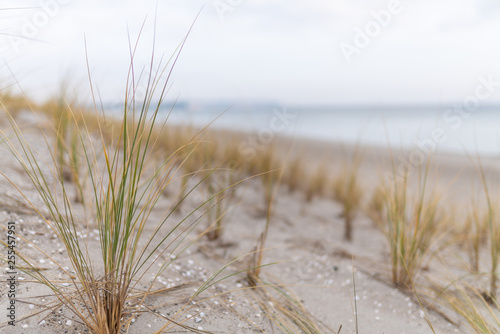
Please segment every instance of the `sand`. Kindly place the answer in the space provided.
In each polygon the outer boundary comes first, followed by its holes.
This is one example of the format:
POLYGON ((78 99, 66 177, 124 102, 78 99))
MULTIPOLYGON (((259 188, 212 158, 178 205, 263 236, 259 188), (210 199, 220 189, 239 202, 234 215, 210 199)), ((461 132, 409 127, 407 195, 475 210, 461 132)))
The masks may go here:
MULTIPOLYGON (((328 198, 316 198, 307 204, 301 192, 290 193, 284 186, 278 192, 266 245, 271 248, 265 252, 264 263, 275 263, 263 269, 263 278, 281 282, 297 294, 309 312, 335 333, 342 326, 340 333, 355 333, 354 294, 353 277, 356 285, 357 319, 360 333, 409 334, 432 332, 425 318, 426 313, 436 333, 467 333, 466 327, 461 325, 455 316, 438 306, 443 314, 419 306, 415 296, 395 288, 390 282, 387 244, 382 234, 362 212, 356 216, 353 243, 343 241, 343 223, 340 205, 328 198)), ((185 283, 193 283, 184 289, 152 298, 151 305, 165 304, 157 308, 158 312, 168 316, 173 314, 181 307, 179 303, 208 277, 234 258, 251 252, 264 228, 265 220, 261 181, 250 180, 237 188, 225 225, 222 241, 210 242, 204 238, 195 243, 183 254, 159 278, 156 286, 171 287, 185 283)), ((198 303, 178 319, 187 319, 184 324, 210 332, 237 333, 280 332, 265 316, 256 301, 256 293, 246 288, 245 274, 226 279, 201 295, 207 298, 222 292, 233 291, 198 303)), ((26 274, 19 274, 16 288, 18 297, 16 326, 2 326, 0 333, 83 333, 88 332, 75 316, 63 308, 50 313, 46 312, 21 320, 26 316, 42 310, 49 297, 30 298, 48 294, 48 289, 30 281, 26 274)), ((61 264, 71 266, 61 244, 38 215, 13 200, 20 197, 5 179, 0 179, 1 193, 8 196, 0 196, 0 225, 7 226, 7 221, 17 221, 18 232, 39 246, 61 264)), ((441 180, 449 204, 468 200, 464 193, 473 181, 475 173, 467 157, 455 155, 437 156, 443 176, 441 180), (452 187, 448 182, 458 180, 452 187)), ((326 162, 333 174, 338 166, 352 151, 352 147, 335 144, 304 140, 295 144, 294 152, 302 152, 312 171, 317 164, 326 162)), ((366 147, 360 175, 368 198, 381 170, 389 168, 387 149, 366 147)), ((31 200, 38 202, 36 190, 16 164, 15 159, 1 146, 0 151, 0 170, 11 178, 31 200)), ((146 313, 135 317, 129 333, 148 333, 160 328, 162 321, 154 316, 146 313)), ((41 143, 41 138, 37 132, 28 130, 35 125, 29 116, 23 116, 20 120, 31 143, 41 143)), ((0 287, 0 321, 5 325, 8 287, 4 283, 0 287)), ((57 277, 57 270, 50 261, 31 248, 28 253, 38 260, 41 265, 57 277)), ((172 193, 159 202, 151 220, 159 219, 173 199, 172 193)), ((442 263, 435 259, 422 273, 422 277, 435 277, 442 268, 442 263)), ((86 237, 91 249, 98 249, 97 232, 91 229, 86 237)), ((249 265, 246 258, 229 267, 229 272, 235 272, 249 265)), ((497 167, 492 160, 486 160, 487 171, 495 171, 497 167)), ((173 221, 181 219, 184 211, 173 216, 173 221)), ((7 280, 6 270, 0 272, 2 281, 7 280)), ((282 139, 280 144, 289 146, 290 140, 282 139)), ((186 210, 197 203, 188 203, 186 210)), ((149 274, 144 282, 152 280, 149 274)))

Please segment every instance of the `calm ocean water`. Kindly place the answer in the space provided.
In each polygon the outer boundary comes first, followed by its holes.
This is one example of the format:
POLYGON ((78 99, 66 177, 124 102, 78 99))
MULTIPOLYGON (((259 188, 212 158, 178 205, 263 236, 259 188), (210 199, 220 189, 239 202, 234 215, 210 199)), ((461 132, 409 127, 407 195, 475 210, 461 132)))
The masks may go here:
POLYGON ((420 143, 438 139, 437 150, 443 152, 465 153, 463 152, 496 155, 500 154, 500 108, 483 108, 474 112, 461 114, 450 109, 426 108, 349 108, 288 108, 267 106, 239 107, 233 106, 226 111, 221 107, 185 107, 175 108, 171 115, 170 122, 203 126, 213 121, 212 128, 221 128, 254 132, 269 135, 270 131, 283 135, 301 138, 308 138, 347 143, 360 143, 387 147, 388 143, 393 147, 413 148, 420 143))

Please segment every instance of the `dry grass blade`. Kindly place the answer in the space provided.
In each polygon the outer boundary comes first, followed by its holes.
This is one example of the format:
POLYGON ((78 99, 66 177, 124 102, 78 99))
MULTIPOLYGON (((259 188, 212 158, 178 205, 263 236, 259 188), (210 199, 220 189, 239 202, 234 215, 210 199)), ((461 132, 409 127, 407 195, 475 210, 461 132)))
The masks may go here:
POLYGON ((254 283, 252 291, 256 299, 261 310, 268 319, 283 333, 300 333, 311 334, 334 333, 340 333, 341 325, 338 331, 334 331, 317 320, 306 308, 298 296, 297 296, 283 284, 267 282, 259 276, 254 283))
POLYGON ((485 296, 470 285, 458 285, 456 281, 443 291, 440 294, 440 299, 442 304, 453 311, 463 319, 471 330, 477 334, 495 334, 500 333, 500 325, 497 303, 492 307, 489 300, 485 296))

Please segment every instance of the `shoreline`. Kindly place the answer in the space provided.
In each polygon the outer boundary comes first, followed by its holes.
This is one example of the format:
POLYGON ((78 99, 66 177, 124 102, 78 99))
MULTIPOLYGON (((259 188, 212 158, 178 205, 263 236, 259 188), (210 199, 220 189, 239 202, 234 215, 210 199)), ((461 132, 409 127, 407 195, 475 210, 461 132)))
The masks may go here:
MULTIPOLYGON (((439 154, 475 155, 478 153, 483 156, 496 157, 500 155, 500 147, 476 130, 478 126, 484 125, 486 133, 493 137, 497 134, 490 125, 498 120, 495 112, 488 116, 480 117, 476 114, 469 118, 459 119, 455 117, 448 119, 441 119, 445 111, 437 113, 438 119, 426 117, 420 118, 419 114, 391 112, 391 116, 386 119, 382 113, 371 113, 369 109, 361 111, 369 118, 340 114, 340 111, 330 113, 325 111, 317 111, 313 108, 310 112, 300 109, 286 108, 284 112, 289 114, 291 121, 284 130, 272 131, 276 134, 299 140, 310 140, 322 142, 343 143, 350 145, 360 142, 365 146, 371 146, 370 142, 375 143, 376 148, 386 148, 390 145, 395 149, 412 150, 422 142, 427 142, 435 138, 439 154), (462 142, 461 138, 466 140, 462 142)), ((207 120, 203 121, 189 120, 188 116, 180 116, 175 120, 174 124, 191 125, 201 127, 212 120, 219 119, 212 125, 213 129, 226 130, 236 127, 238 131, 250 134, 270 127, 271 119, 281 109, 273 108, 262 112, 258 111, 246 119, 241 112, 236 111, 232 114, 218 113, 213 111, 199 112, 207 120)))

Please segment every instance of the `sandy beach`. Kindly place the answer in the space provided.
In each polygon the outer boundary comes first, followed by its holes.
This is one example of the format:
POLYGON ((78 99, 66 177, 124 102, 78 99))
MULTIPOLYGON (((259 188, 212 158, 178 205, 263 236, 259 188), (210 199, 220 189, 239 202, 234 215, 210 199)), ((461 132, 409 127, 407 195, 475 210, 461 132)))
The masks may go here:
MULTIPOLYGON (((465 255, 455 242, 425 264, 414 283, 421 295, 415 295, 414 291, 399 289, 391 283, 387 241, 381 231, 361 208, 355 216, 353 242, 343 240, 342 206, 328 195, 317 196, 310 202, 306 202, 303 191, 290 192, 283 184, 276 193, 263 262, 273 264, 262 268, 262 279, 272 285, 277 284, 295 294, 310 314, 333 333, 355 333, 357 325, 360 333, 462 333, 470 333, 464 321, 440 302, 438 291, 453 274, 464 272, 465 255)), ((203 331, 231 333, 280 332, 263 311, 259 294, 249 287, 244 272, 227 278, 211 287, 187 306, 183 304, 202 283, 220 268, 230 263, 227 273, 236 273, 249 267, 249 253, 253 251, 266 223, 265 207, 262 198, 262 183, 257 179, 250 179, 237 186, 231 199, 221 239, 215 241, 199 238, 157 278, 154 287, 168 289, 149 298, 145 307, 165 316, 164 320, 176 314, 176 321, 203 331)), ((15 327, 6 325, 8 285, 1 285, 2 333, 87 333, 87 328, 64 306, 48 311, 43 307, 55 301, 46 287, 31 281, 29 276, 19 271, 16 288, 17 307, 15 327)), ((40 268, 55 278, 62 279, 61 271, 53 262, 72 268, 65 249, 55 234, 6 179, 2 179, 0 200, 1 220, 4 227, 10 221, 15 221, 18 235, 31 241, 32 245, 22 251, 33 258, 40 268)), ((460 207, 469 200, 471 189, 478 181, 477 174, 468 157, 456 155, 441 155, 434 158, 440 172, 439 184, 445 192, 443 206, 456 209, 460 218, 460 207)), ((313 173, 318 164, 325 163, 332 177, 353 151, 353 147, 331 143, 280 138, 276 145, 286 147, 293 145, 292 154, 301 153, 309 172, 313 173)), ((382 170, 390 168, 390 154, 384 148, 364 147, 359 174, 363 192, 363 207, 368 202, 382 170)), ((36 205, 40 206, 39 195, 9 152, 2 146, 1 170, 36 205)), ((138 309, 129 325, 129 333, 153 332, 163 326, 160 318, 138 309)), ((85 220, 81 205, 73 203, 88 233, 81 238, 99 256, 99 232, 92 220, 85 220)), ((30 113, 24 113, 17 119, 30 144, 44 142, 30 113)), ((172 190, 157 203, 148 223, 153 225, 174 200, 176 191, 172 190)), ((173 215, 172 222, 178 221, 198 203, 188 201, 186 208, 173 215)), ((494 160, 484 160, 486 173, 499 171, 494 160)), ((195 236, 206 228, 203 223, 190 234, 195 236)), ((143 276, 144 289, 154 276, 143 276)), ((6 268, 2 273, 2 281, 9 278, 6 268)), ((73 283, 64 283, 70 291, 73 283)))

